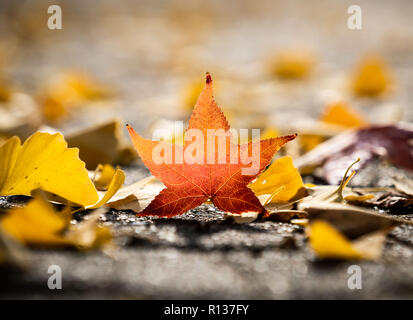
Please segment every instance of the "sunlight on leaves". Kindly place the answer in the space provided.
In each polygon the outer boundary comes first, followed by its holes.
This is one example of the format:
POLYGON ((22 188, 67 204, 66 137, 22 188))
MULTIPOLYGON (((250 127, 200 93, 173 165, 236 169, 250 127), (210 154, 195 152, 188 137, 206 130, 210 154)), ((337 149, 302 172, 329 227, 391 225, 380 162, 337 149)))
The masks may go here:
POLYGON ((278 159, 262 174, 252 183, 249 186, 257 196, 265 194, 271 195, 282 186, 284 189, 280 191, 271 198, 270 203, 286 203, 292 199, 299 191, 303 189, 303 182, 298 170, 294 167, 293 162, 291 157, 287 156, 278 159))
POLYGON ((51 134, 37 131, 22 146, 18 137, 10 138, 0 149, 0 195, 22 195, 31 196, 34 190, 41 189, 50 193, 50 198, 62 198, 86 208, 96 208, 105 204, 117 191, 123 184, 125 176, 122 170, 116 169, 111 180, 107 177, 104 178, 109 182, 106 193, 98 193, 86 170, 84 162, 79 159, 77 148, 68 148, 63 136, 59 133, 51 134))
POLYGON ((70 201, 84 206, 91 205, 98 201, 98 196, 95 187, 89 178, 84 162, 79 159, 77 148, 68 148, 63 136, 59 133, 53 134, 38 132, 29 137, 22 146, 19 138, 15 137, 8 140, 0 149, 0 195, 25 195, 29 196, 34 189, 41 189, 53 193, 70 201))
POLYGON ((95 218, 83 221, 75 225, 70 224, 71 215, 68 207, 59 212, 55 211, 42 197, 37 197, 29 202, 27 206, 10 210, 0 221, 0 225, 6 233, 23 244, 33 246, 50 246, 54 247, 67 246, 74 246, 82 248, 92 248, 102 245, 111 240, 110 231, 106 228, 104 228, 97 225, 97 219, 95 218))

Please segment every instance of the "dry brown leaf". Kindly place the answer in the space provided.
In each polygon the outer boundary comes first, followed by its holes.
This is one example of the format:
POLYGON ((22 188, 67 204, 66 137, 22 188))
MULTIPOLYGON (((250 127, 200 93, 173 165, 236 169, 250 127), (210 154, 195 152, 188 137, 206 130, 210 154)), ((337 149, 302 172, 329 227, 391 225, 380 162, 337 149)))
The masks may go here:
POLYGON ((405 194, 413 197, 413 180, 406 177, 400 176, 402 177, 393 177, 393 181, 396 189, 399 191, 404 193, 405 194))
POLYGON ((382 229, 386 229, 403 223, 412 223, 397 217, 375 212, 377 211, 341 203, 330 203, 322 201, 308 201, 297 204, 298 209, 308 213, 310 220, 319 219, 329 222, 331 224, 343 233, 352 238, 382 229))
POLYGON ((12 238, 0 227, 0 265, 5 266, 3 265, 16 267, 21 269, 25 269, 27 267, 29 254, 23 246, 12 238))
POLYGON ((151 176, 145 178, 130 185, 122 187, 111 199, 107 204, 110 207, 119 210, 131 210, 135 212, 139 212, 146 207, 165 186, 158 180, 155 177, 151 176))
POLYGON ((137 158, 137 154, 125 139, 121 130, 122 126, 121 122, 118 120, 111 120, 111 121, 75 132, 66 136, 69 147, 78 147, 80 151, 79 155, 82 160, 85 161, 88 169, 95 169, 100 163, 115 164, 128 164, 137 158))

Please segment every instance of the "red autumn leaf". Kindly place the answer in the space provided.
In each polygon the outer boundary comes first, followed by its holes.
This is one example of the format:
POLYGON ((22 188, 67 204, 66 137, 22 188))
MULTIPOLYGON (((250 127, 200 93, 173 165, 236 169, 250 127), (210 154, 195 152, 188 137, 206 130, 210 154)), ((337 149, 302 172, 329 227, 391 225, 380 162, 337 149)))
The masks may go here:
POLYGON ((266 211, 255 195, 247 186, 269 163, 276 152, 286 143, 297 136, 292 135, 252 142, 240 145, 236 139, 237 144, 233 144, 229 136, 224 138, 225 153, 219 161, 219 138, 214 136, 212 143, 208 143, 208 134, 213 130, 220 130, 226 134, 230 134, 230 127, 224 115, 214 100, 213 96, 211 75, 207 74, 206 79, 206 85, 199 96, 190 119, 183 147, 172 145, 164 141, 145 140, 128 125, 128 130, 137 151, 144 163, 155 177, 162 181, 166 187, 155 198, 140 214, 167 217, 181 214, 200 205, 208 199, 220 210, 237 214, 245 212, 254 212, 265 213, 266 211), (186 157, 182 162, 182 155, 193 154, 193 139, 187 138, 191 129, 198 129, 202 139, 203 154, 196 149, 195 155, 200 157, 196 163, 188 163, 186 157), (153 158, 154 151, 161 146, 165 150, 172 150, 172 161, 167 163, 160 163, 153 158), (253 164, 242 162, 241 155, 247 155, 246 151, 250 157, 258 156, 257 169, 253 174, 245 174, 245 170, 253 164), (238 161, 232 161, 231 154, 234 150, 238 161))

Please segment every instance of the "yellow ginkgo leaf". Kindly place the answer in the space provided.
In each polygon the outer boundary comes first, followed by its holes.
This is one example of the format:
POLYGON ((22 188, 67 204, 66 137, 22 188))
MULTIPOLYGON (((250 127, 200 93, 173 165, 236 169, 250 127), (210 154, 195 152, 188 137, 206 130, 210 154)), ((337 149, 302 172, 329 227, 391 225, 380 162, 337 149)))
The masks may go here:
POLYGON ((88 75, 84 73, 80 72, 68 72, 63 75, 60 83, 61 93, 62 94, 77 96, 79 100, 81 99, 85 99, 89 100, 105 98, 112 93, 112 90, 93 79, 88 75))
POLYGON ((341 259, 362 259, 363 255, 354 248, 349 240, 341 234, 341 233, 326 222, 320 220, 316 220, 310 225, 309 230, 309 239, 310 245, 314 251, 320 258, 341 259))
POLYGON ((93 181, 95 185, 98 190, 103 190, 107 189, 111 182, 115 174, 116 169, 111 165, 109 164, 99 164, 96 169, 95 172, 94 176, 93 181))
POLYGON ((391 78, 390 73, 387 66, 384 61, 380 58, 376 56, 371 55, 371 56, 366 57, 360 62, 355 71, 353 77, 352 82, 353 90, 356 95, 365 96, 378 96, 386 92, 391 84, 391 78))
POLYGON ((322 116, 321 121, 350 128, 364 126, 368 123, 364 119, 360 114, 354 110, 347 104, 344 102, 340 101, 335 103, 328 104, 322 116))
POLYGON ((271 199, 270 203, 286 203, 292 199, 299 191, 303 189, 303 184, 302 179, 297 169, 294 167, 292 159, 289 155, 278 159, 262 174, 252 183, 249 186, 256 195, 260 195, 267 194, 271 195, 276 191, 278 192, 271 199))
POLYGON ((68 224, 67 220, 63 214, 56 213, 45 200, 40 199, 36 199, 28 203, 27 207, 11 209, 0 222, 1 227, 10 235, 15 239, 24 244, 31 245, 65 245, 70 244, 68 240, 64 239, 63 233, 68 224))
POLYGON ((49 246, 53 247, 60 246, 74 246, 83 249, 95 248, 103 245, 107 243, 111 240, 111 234, 109 229, 102 227, 97 224, 99 217, 99 212, 90 215, 83 221, 74 225, 69 224, 71 215, 67 208, 60 212, 55 211, 42 197, 36 197, 28 203, 27 207, 11 209, 0 221, 0 226, 6 233, 16 240, 23 244, 33 246, 49 246))
POLYGON ((86 209, 95 209, 100 207, 106 204, 117 192, 122 186, 124 182, 125 178, 125 175, 123 171, 119 169, 116 169, 112 179, 107 188, 107 190, 105 193, 99 192, 99 200, 96 204, 89 206, 85 206, 86 209))
POLYGON ((84 162, 79 159, 77 148, 68 148, 63 136, 60 133, 52 134, 40 132, 36 132, 21 145, 19 138, 15 137, 8 140, 4 145, 0 147, 0 195, 31 195, 32 190, 41 189, 53 193, 72 202, 84 206, 94 205, 99 199, 97 192, 92 182, 89 178, 84 162))

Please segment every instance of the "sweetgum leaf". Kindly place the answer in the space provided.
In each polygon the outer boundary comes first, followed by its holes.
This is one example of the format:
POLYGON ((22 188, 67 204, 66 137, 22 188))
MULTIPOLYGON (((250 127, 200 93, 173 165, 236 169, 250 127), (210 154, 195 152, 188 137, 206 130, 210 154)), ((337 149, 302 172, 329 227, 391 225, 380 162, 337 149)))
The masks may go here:
MULTIPOLYGON (((181 214, 201 204, 207 200, 211 200, 217 208, 223 211, 238 214, 249 212, 265 213, 266 211, 256 196, 247 185, 269 164, 275 153, 287 142, 294 139, 297 135, 292 135, 258 141, 254 141, 244 145, 236 145, 239 157, 241 148, 248 148, 249 154, 252 154, 254 144, 260 144, 259 169, 255 175, 242 175, 242 168, 249 167, 250 164, 245 165, 238 159, 236 165, 230 162, 230 138, 226 139, 226 160, 224 164, 218 163, 218 146, 214 144, 207 144, 208 130, 213 129, 217 130, 221 129, 225 132, 229 132, 230 127, 224 115, 213 99, 211 75, 207 74, 205 87, 199 96, 188 125, 188 129, 198 129, 203 133, 204 143, 204 156, 202 164, 188 164, 186 160, 181 164, 174 160, 172 164, 156 164, 152 157, 152 151, 160 143, 168 145, 167 141, 154 141, 144 139, 128 125, 128 129, 135 147, 144 163, 155 177, 162 181, 166 187, 155 198, 140 214, 145 215, 152 215, 168 217, 181 214), (214 152, 215 164, 209 164, 207 160, 209 155, 214 152)), ((176 145, 173 149, 173 159, 176 159, 178 153, 185 152, 190 146, 190 142, 186 141, 182 147, 176 145)))

